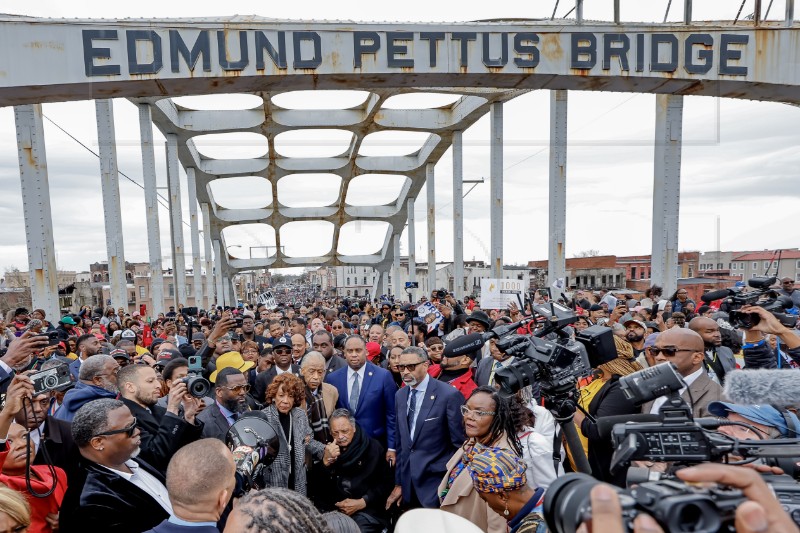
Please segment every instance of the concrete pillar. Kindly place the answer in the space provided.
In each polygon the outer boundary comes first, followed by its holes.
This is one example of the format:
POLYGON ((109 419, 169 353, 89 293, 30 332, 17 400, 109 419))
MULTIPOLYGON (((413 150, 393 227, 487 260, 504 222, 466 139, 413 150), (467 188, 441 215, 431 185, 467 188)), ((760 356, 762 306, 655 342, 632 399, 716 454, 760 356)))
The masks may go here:
POLYGON ((116 308, 122 307, 128 310, 128 296, 125 266, 121 211, 113 109, 113 102, 109 99, 95 100, 101 177, 101 183, 110 287, 111 305, 116 308))
POLYGON ((52 228, 52 221, 47 163, 42 118, 42 109, 41 104, 14 106, 17 144, 26 239, 32 303, 32 307, 44 309, 53 322, 57 322, 61 316, 58 295, 56 258, 52 228))
POLYGON ((656 95, 656 114, 652 235, 652 282, 663 286, 663 295, 670 295, 677 289, 680 188, 680 174, 682 139, 682 126, 683 96, 669 95, 656 95))
POLYGON ((550 200, 549 213, 548 283, 551 284, 557 280, 566 276, 565 251, 566 223, 566 176, 567 154, 567 132, 568 92, 564 90, 555 90, 550 92, 551 99, 550 114, 549 195, 550 200))
POLYGON ((192 248, 193 282, 193 291, 195 305, 199 308, 203 308, 203 279, 200 252, 200 239, 197 202, 195 168, 191 167, 186 169, 189 204, 191 236, 192 248))
POLYGON ((167 163, 172 244, 173 267, 175 284, 175 297, 176 309, 178 304, 185 304, 187 295, 186 284, 185 252, 183 234, 182 207, 180 188, 180 181, 177 138, 175 134, 167 134, 166 151, 167 163))
POLYGON ((462 131, 454 131, 452 142, 453 166, 453 224, 454 262, 454 293, 457 300, 461 300, 464 295, 463 224, 463 156, 462 131))
MULTIPOLYGON (((409 273, 408 278, 408 282, 412 283, 417 281, 416 276, 415 240, 415 200, 409 197, 407 206, 408 230, 408 267, 409 273)), ((408 291, 409 298, 413 303, 415 292, 413 289, 408 291)))
POLYGON ((235 288, 233 284, 233 279, 232 279, 224 275, 223 280, 224 289, 226 294, 226 305, 233 307, 237 307, 238 301, 238 296, 236 295, 235 288))
POLYGON ((503 256, 503 105, 500 101, 490 104, 490 197, 491 255, 490 259, 491 267, 491 274, 493 278, 502 278, 503 256))
POLYGON ((139 115, 141 147, 142 151, 144 193, 146 208, 146 220, 149 257, 150 281, 150 299, 152 303, 153 309, 148 309, 148 316, 156 316, 160 312, 165 312, 162 255, 160 239, 157 187, 151 109, 149 104, 138 104, 139 115))
POLYGON ((225 261, 221 255, 221 246, 219 240, 214 240, 213 244, 215 263, 214 272, 214 276, 216 291, 216 304, 219 306, 223 306, 227 305, 226 302, 222 272, 222 266, 225 261))
POLYGON ((436 257, 435 234, 435 172, 433 163, 428 163, 426 167, 427 214, 427 230, 428 252, 427 256, 428 274, 428 292, 432 291, 436 286, 436 257))
POLYGON ((206 282, 206 288, 205 293, 208 299, 204 305, 206 309, 211 309, 219 297, 214 289, 215 287, 213 276, 213 267, 212 246, 210 232, 210 209, 208 203, 204 203, 200 205, 203 218, 204 256, 205 273, 204 278, 206 282))

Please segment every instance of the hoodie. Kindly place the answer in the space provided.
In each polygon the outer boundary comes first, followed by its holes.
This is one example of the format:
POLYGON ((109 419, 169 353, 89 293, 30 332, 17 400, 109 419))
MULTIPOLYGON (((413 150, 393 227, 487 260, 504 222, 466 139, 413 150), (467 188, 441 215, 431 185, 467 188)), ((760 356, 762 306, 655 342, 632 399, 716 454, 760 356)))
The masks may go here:
POLYGON ((84 405, 94 400, 104 398, 117 398, 117 393, 109 391, 103 388, 92 385, 88 385, 80 381, 78 381, 73 389, 69 390, 64 397, 61 407, 56 412, 54 417, 60 420, 71 422, 74 417, 76 412, 84 405))

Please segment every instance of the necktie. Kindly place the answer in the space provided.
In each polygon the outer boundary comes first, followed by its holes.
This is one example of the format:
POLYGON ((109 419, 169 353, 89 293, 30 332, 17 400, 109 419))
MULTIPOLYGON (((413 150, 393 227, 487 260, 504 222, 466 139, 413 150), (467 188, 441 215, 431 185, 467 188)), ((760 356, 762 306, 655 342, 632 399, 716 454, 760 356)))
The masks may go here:
POLYGON ((235 412, 233 413, 231 413, 231 418, 234 422, 234 423, 238 420, 239 414, 235 412))
POLYGON ((496 371, 500 369, 501 365, 499 361, 495 361, 492 367, 492 369, 490 375, 488 384, 492 387, 495 383, 494 380, 496 371))
POLYGON ((415 410, 416 412, 416 395, 418 391, 415 389, 411 389, 410 404, 408 410, 408 419, 409 434, 413 436, 414 432, 413 429, 415 410))
POLYGON ((359 377, 359 373, 354 373, 354 382, 351 391, 349 401, 353 414, 357 409, 360 392, 359 377))

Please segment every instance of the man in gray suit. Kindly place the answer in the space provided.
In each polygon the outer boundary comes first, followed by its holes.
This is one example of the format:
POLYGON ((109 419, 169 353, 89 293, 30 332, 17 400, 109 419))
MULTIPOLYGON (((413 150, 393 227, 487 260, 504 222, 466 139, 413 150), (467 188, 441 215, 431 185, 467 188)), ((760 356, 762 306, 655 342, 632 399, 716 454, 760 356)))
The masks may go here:
MULTIPOLYGON (((719 401, 722 397, 722 390, 720 385, 710 379, 704 365, 705 355, 703 338, 697 333, 689 329, 680 329, 676 328, 667 330, 659 334, 651 351, 654 356, 656 364, 673 363, 689 387, 681 390, 681 397, 687 404, 691 406, 694 417, 702 417, 709 416, 708 404, 714 401, 719 401)), ((644 404, 642 408, 643 413, 657 414, 667 397, 660 397, 654 401, 644 404)))
POLYGON ((736 368, 736 362, 732 350, 729 348, 721 345, 722 339, 719 326, 716 321, 707 317, 696 317, 688 323, 689 329, 699 334, 703 340, 704 344, 705 359, 704 364, 711 378, 721 385, 724 384, 725 375, 736 368))

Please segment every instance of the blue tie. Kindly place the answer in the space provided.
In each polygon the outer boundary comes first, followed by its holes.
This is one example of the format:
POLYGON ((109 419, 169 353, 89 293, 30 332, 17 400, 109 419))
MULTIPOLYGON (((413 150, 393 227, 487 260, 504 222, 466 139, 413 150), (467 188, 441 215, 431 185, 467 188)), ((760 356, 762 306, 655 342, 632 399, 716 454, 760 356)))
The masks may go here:
POLYGON ((410 393, 411 393, 409 409, 408 410, 408 420, 409 434, 413 436, 414 432, 413 429, 415 412, 416 410, 416 395, 418 391, 415 389, 411 389, 410 393))

